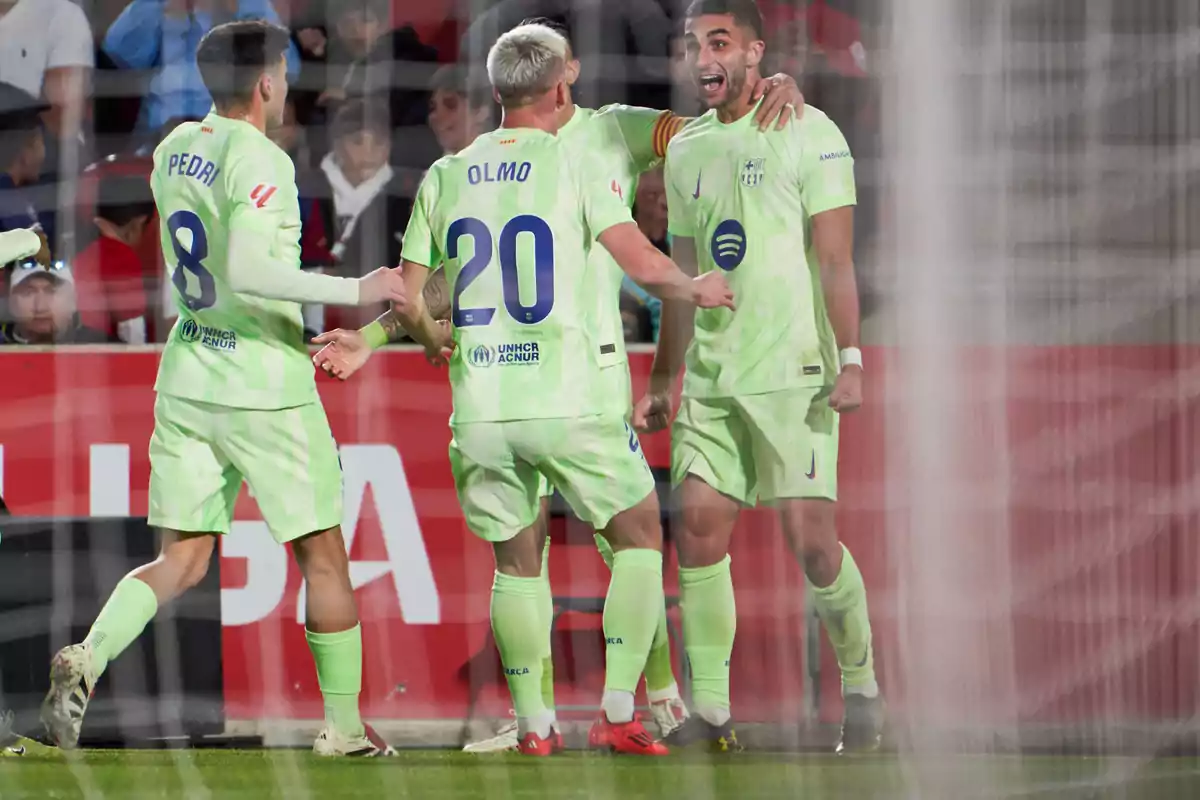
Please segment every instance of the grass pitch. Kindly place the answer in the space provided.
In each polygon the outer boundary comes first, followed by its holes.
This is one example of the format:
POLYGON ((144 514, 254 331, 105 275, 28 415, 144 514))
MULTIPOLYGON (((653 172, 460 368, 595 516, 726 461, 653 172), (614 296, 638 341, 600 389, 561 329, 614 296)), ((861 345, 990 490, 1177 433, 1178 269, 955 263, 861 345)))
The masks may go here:
POLYGON ((31 755, 0 760, 0 796, 3 800, 61 798, 140 800, 152 798, 287 800, 410 798, 425 800, 540 800, 545 797, 614 800, 694 798, 698 800, 753 800, 782 799, 841 800, 1009 798, 1067 798, 1071 800, 1179 800, 1200 797, 1200 759, 954 757, 929 761, 921 766, 889 756, 847 759, 819 756, 748 754, 717 760, 684 756, 655 759, 618 758, 576 753, 539 761, 511 754, 481 756, 441 751, 406 751, 394 759, 322 761, 303 751, 198 751, 89 751, 70 758, 31 755))

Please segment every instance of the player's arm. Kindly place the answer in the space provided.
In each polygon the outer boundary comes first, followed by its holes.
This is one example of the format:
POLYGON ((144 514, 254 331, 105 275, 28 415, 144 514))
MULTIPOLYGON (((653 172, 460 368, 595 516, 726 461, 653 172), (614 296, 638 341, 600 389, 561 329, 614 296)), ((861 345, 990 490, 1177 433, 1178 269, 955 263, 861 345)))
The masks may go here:
POLYGON ((663 111, 631 106, 615 105, 604 108, 601 113, 611 114, 616 123, 629 155, 635 172, 639 174, 651 169, 665 157, 669 141, 691 120, 668 111, 663 111))
MULTIPOLYGON (((707 285, 710 281, 699 280, 685 273, 645 237, 636 224, 631 221, 610 226, 601 233, 598 240, 610 253, 620 268, 633 280, 650 294, 662 300, 681 302, 690 307, 714 307, 718 305, 725 305, 732 308, 732 298, 730 293, 730 302, 714 302, 716 287, 709 289, 707 285)), ((719 288, 724 293, 728 292, 727 284, 719 288)))
MULTIPOLYGON (((448 285, 443 267, 430 272, 422 290, 422 294, 427 312, 436 321, 441 322, 449 319, 451 305, 448 285)), ((394 308, 390 309, 362 329, 368 345, 374 350, 385 345, 398 342, 409 336, 394 308)))
POLYGON ((425 348, 427 357, 434 363, 444 361, 443 351, 453 346, 450 326, 438 322, 429 312, 424 291, 433 268, 404 259, 401 266, 407 296, 413 299, 409 302, 395 305, 392 310, 399 322, 414 340, 425 348))
POLYGON ((45 265, 49 263, 48 250, 45 244, 45 235, 38 230, 32 229, 18 229, 0 233, 0 264, 23 260, 38 255, 39 261, 45 265), (44 252, 46 260, 41 260, 44 252))
POLYGON ((609 182, 585 165, 570 172, 577 184, 578 196, 588 230, 597 233, 596 239, 611 255, 620 268, 635 282, 655 297, 680 301, 706 308, 724 307, 733 308, 733 297, 724 278, 717 274, 696 278, 686 275, 644 235, 633 221, 629 209, 609 188, 609 182))
MULTIPOLYGON (((661 310, 658 340, 650 378, 649 394, 657 395, 669 393, 676 377, 683 365, 685 355, 694 335, 695 307, 680 303, 665 301, 661 310)), ((692 237, 673 237, 671 243, 672 257, 684 274, 695 275, 698 270, 695 241, 692 237)))
POLYGON ((862 366, 860 349, 860 308, 853 258, 854 212, 856 193, 852 157, 843 135, 831 119, 813 119, 803 132, 799 177, 802 201, 811 221, 811 247, 818 264, 824 300, 840 353, 841 368, 829 401, 836 411, 854 411, 862 402, 862 366))
POLYGON ((304 303, 355 306, 402 299, 402 280, 393 270, 381 269, 361 278, 346 278, 299 270, 297 264, 280 256, 277 244, 280 229, 289 225, 289 216, 297 213, 298 199, 293 165, 286 155, 273 145, 263 146, 231 162, 226 171, 225 179, 229 208, 229 250, 225 279, 234 292, 267 299, 304 303))
POLYGON ((422 182, 403 239, 401 275, 403 284, 403 298, 394 302, 387 312, 359 330, 334 330, 316 337, 313 343, 325 345, 314 357, 314 363, 328 374, 346 381, 369 360, 373 351, 408 334, 425 346, 432 360, 438 359, 442 348, 450 345, 450 326, 432 319, 449 313, 450 302, 443 269, 432 273, 429 266, 443 263, 442 255, 431 226, 431 215, 437 206, 439 172, 436 164, 422 182), (431 351, 430 344, 440 345, 431 351))

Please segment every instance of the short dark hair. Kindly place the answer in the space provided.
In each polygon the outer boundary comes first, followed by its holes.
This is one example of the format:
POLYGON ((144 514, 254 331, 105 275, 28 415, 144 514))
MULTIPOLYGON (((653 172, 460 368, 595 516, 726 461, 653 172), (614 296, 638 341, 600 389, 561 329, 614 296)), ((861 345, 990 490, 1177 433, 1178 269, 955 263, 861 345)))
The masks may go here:
POLYGON ((430 92, 441 91, 463 97, 471 109, 490 108, 493 102, 492 90, 486 79, 486 71, 481 72, 481 79, 472 79, 470 68, 459 64, 450 64, 439 68, 433 75, 430 85, 430 92))
POLYGON ((753 31, 757 39, 764 39, 764 25, 761 12, 755 0, 692 0, 686 11, 686 18, 691 19, 705 15, 732 15, 736 24, 749 28, 753 31))
POLYGON ((114 176, 104 177, 99 184, 95 215, 116 225, 122 226, 141 216, 151 217, 155 211, 155 205, 148 181, 144 178, 132 176, 114 176))
POLYGON ((574 42, 571 29, 568 22, 564 19, 540 16, 523 19, 520 25, 540 25, 551 29, 563 37, 566 41, 573 55, 577 56, 578 54, 574 46, 574 42))
POLYGON ((352 99, 341 106, 335 115, 330 128, 331 137, 335 140, 365 132, 369 132, 387 140, 391 139, 391 127, 390 116, 386 108, 364 100, 352 99))
POLYGON ((287 51, 290 43, 290 33, 285 29, 265 20, 240 20, 215 26, 201 39, 197 52, 197 63, 204 82, 218 108, 249 101, 263 72, 278 63, 287 51))

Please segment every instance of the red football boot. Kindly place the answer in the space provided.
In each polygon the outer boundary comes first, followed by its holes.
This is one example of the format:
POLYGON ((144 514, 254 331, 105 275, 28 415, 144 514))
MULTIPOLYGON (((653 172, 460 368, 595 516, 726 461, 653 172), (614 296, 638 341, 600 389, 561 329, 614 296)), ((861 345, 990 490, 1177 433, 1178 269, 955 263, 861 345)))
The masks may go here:
POLYGON ((589 745, 593 747, 606 747, 611 752, 618 754, 653 756, 664 756, 669 754, 668 748, 660 742, 655 741, 637 718, 627 723, 612 723, 602 714, 589 733, 589 745))
POLYGON ((552 753, 557 754, 564 752, 565 748, 563 737, 560 730, 556 727, 551 730, 550 742, 552 753))
POLYGON ((518 752, 524 755, 539 757, 548 757, 556 752, 554 745, 555 736, 552 731, 550 738, 544 739, 533 732, 528 732, 520 741, 517 748, 518 752))

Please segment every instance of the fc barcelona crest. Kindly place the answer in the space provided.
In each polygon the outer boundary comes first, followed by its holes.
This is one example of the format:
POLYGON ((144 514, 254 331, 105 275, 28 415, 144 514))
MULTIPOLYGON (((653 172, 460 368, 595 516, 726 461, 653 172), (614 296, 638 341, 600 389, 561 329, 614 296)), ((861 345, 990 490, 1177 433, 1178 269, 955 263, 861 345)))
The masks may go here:
POLYGON ((759 158, 755 159, 748 159, 743 163, 741 171, 741 180, 742 184, 748 187, 754 187, 760 184, 764 177, 764 171, 765 158, 759 158))

